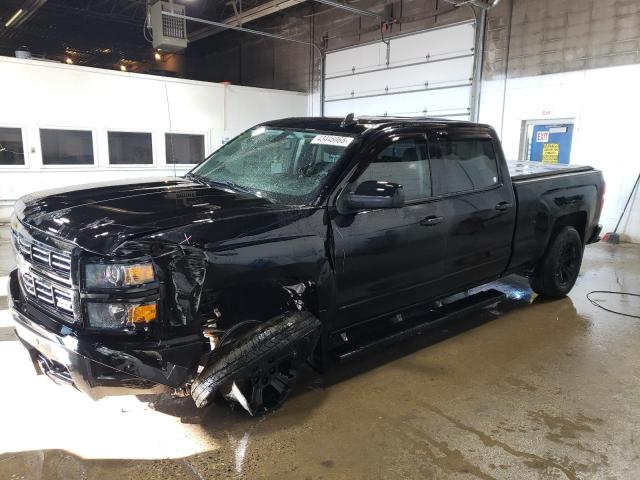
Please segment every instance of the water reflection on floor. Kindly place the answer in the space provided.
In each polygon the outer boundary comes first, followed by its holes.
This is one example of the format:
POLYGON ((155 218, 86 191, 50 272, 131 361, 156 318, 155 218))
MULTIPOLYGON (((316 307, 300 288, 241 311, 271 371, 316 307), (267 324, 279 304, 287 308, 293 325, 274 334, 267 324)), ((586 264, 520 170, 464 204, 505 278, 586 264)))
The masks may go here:
MULTIPOLYGON (((508 298, 494 308, 476 312, 434 331, 394 346, 321 376, 307 370, 297 392, 279 412, 255 421, 242 412, 215 407, 198 411, 190 400, 161 396, 110 398, 95 402, 68 388, 58 386, 34 374, 25 354, 12 336, 0 312, 0 432, 0 479, 232 478, 500 478, 639 478, 640 470, 638 439, 640 411, 640 321, 599 310, 585 298, 590 290, 622 290, 639 292, 640 247, 628 245, 613 246, 600 244, 588 248, 581 276, 569 298, 549 303, 534 296, 523 279, 513 276, 495 284, 508 298)), ((603 297, 607 306, 637 313, 640 305, 629 298, 603 297)))

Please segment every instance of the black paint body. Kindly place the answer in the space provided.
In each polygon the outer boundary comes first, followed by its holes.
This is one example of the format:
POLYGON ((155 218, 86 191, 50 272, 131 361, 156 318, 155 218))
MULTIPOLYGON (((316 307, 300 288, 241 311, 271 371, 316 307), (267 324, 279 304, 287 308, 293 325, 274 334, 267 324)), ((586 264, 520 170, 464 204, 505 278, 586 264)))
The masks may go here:
POLYGON ((12 224, 16 232, 38 242, 72 251, 72 278, 77 315, 74 322, 65 321, 27 299, 15 270, 10 276, 10 295, 18 334, 35 359, 41 355, 62 365, 65 374, 78 388, 96 397, 116 393, 119 388, 163 386, 178 388, 191 381, 207 356, 217 354, 203 334, 203 325, 213 322, 221 332, 246 319, 265 320, 285 310, 308 308, 323 322, 319 358, 326 359, 335 334, 355 325, 363 326, 419 303, 431 301, 495 279, 511 272, 529 272, 543 255, 554 230, 565 224, 576 225, 587 244, 597 240, 604 185, 601 174, 590 168, 534 169, 511 176, 494 129, 488 126, 440 120, 367 119, 342 127, 339 119, 298 118, 267 122, 267 126, 353 134, 357 136, 310 205, 279 205, 253 195, 209 186, 186 179, 166 179, 116 182, 43 192, 22 198, 16 206, 12 224), (399 209, 365 210, 342 215, 335 206, 350 180, 371 160, 377 144, 397 135, 424 135, 427 140, 439 133, 492 139, 499 160, 499 184, 483 190, 409 202, 399 209), (87 299, 158 299, 160 317, 146 332, 103 332, 90 329, 82 317, 87 299), (84 262, 106 262, 137 258, 152 259, 159 280, 146 287, 108 293, 84 290, 81 274, 84 262))

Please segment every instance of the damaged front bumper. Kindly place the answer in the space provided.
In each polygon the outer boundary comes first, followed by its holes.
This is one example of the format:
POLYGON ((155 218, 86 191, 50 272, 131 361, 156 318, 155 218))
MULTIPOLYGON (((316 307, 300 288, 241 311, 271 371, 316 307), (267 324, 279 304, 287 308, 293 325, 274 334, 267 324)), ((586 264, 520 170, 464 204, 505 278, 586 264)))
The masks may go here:
POLYGON ((181 387, 195 375, 200 358, 204 350, 202 337, 194 335, 163 341, 146 342, 131 340, 97 338, 96 335, 84 335, 53 319, 24 298, 19 283, 17 271, 13 271, 9 278, 9 305, 14 321, 17 336, 28 352, 38 373, 44 373, 57 382, 70 384, 95 399, 113 395, 151 393, 157 393, 181 387))

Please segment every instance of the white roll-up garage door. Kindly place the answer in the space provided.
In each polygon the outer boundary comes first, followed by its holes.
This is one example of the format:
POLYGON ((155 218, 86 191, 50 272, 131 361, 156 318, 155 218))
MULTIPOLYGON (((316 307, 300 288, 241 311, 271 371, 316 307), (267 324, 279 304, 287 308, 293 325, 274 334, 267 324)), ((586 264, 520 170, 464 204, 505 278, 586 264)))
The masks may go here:
POLYGON ((390 39, 388 46, 382 42, 330 52, 326 56, 325 79, 325 116, 343 116, 353 112, 356 116, 433 116, 469 120, 474 59, 474 22, 469 22, 390 39))

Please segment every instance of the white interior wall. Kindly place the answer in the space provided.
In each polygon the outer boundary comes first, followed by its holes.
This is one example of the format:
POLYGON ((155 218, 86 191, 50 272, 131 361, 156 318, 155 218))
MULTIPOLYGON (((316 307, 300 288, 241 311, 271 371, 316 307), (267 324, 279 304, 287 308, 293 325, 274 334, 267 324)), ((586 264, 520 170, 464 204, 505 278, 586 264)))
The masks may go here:
POLYGON ((205 153, 209 154, 220 146, 223 140, 265 120, 289 116, 303 116, 307 114, 308 99, 306 94, 177 79, 30 60, 0 57, 0 77, 4 93, 0 110, 0 126, 22 128, 25 153, 25 166, 0 166, 0 221, 8 218, 14 201, 24 194, 48 188, 122 178, 149 177, 184 174, 192 166, 167 164, 165 157, 165 132, 203 134, 205 138, 205 153), (94 149, 94 165, 42 166, 39 128, 54 128, 92 130, 94 149), (154 164, 150 165, 109 165, 107 131, 148 132, 152 134, 154 164))
POLYGON ((235 136, 254 125, 269 120, 297 116, 306 116, 309 105, 308 95, 296 92, 283 91, 232 85, 226 86, 225 110, 227 114, 225 118, 224 134, 228 139, 235 136))
MULTIPOLYGON (((573 119, 575 124, 571 155, 571 164, 590 165, 603 171, 607 187, 604 209, 601 219, 605 232, 613 230, 640 170, 636 146, 638 136, 637 117, 640 110, 640 96, 637 89, 640 84, 640 65, 625 66, 530 77, 509 79, 506 84, 506 96, 504 92, 505 81, 485 82, 482 89, 480 121, 494 125, 501 136, 506 156, 511 159, 518 159, 522 125, 524 120, 536 120, 573 119), (504 117, 502 110, 504 96, 504 117)), ((626 241, 640 242, 640 195, 635 194, 635 206, 623 221, 619 230, 626 241)))

